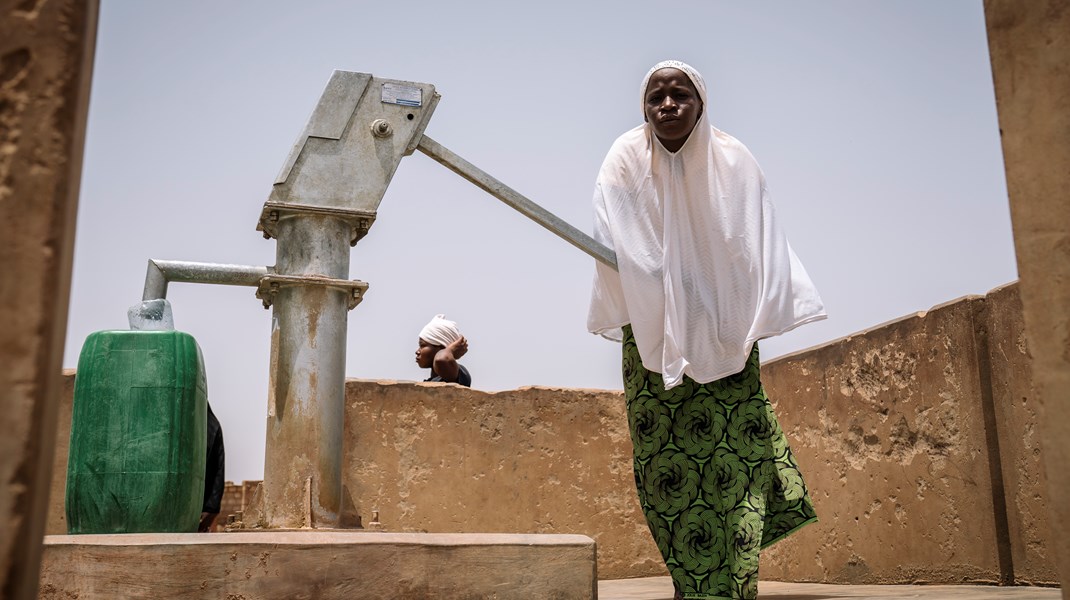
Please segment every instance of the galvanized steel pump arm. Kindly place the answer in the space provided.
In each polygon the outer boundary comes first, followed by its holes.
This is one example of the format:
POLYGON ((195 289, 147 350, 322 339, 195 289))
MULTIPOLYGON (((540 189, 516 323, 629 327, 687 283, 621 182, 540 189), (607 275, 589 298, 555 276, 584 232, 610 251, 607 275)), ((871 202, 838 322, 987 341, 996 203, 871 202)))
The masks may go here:
POLYGON ((539 224, 597 260, 615 269, 617 268, 614 252, 602 244, 514 190, 454 153, 426 135, 423 135, 417 147, 420 151, 539 224))

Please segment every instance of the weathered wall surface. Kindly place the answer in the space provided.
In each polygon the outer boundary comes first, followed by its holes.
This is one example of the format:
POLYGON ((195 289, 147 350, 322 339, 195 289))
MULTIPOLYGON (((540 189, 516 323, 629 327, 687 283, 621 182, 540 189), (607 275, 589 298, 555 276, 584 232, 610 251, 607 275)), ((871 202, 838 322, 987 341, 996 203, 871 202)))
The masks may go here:
MULTIPOLYGON (((1029 357, 1024 348, 1016 287, 1008 285, 984 297, 965 298, 763 366, 763 379, 806 476, 821 520, 763 554, 762 576, 767 579, 850 583, 963 582, 1056 582, 1048 547, 1041 457, 1036 448, 1036 404, 1030 389, 1029 357)), ((583 533, 598 540, 600 578, 663 574, 660 559, 640 516, 630 469, 630 447, 621 394, 611 392, 529 389, 491 394, 446 385, 352 381, 348 385, 346 483, 365 522, 378 509, 385 528, 400 531, 501 531, 583 533)))
POLYGON ((1008 531, 1015 584, 1055 583, 1059 581, 1053 551, 1054 546, 1046 486, 1045 461, 1040 434, 1042 407, 1033 385, 1032 377, 1034 361, 1028 351, 1023 321, 1021 301, 1017 284, 995 289, 986 296, 987 309, 985 323, 991 369, 992 395, 1007 509, 1008 531))
POLYGON ((1018 571, 1029 582, 1051 583, 1057 580, 1044 548, 1048 545, 1040 454, 1035 452, 1036 402, 1030 391, 1030 362, 1022 340, 1021 317, 1015 286, 1006 286, 986 296, 965 298, 763 366, 763 379, 807 477, 821 521, 763 554, 762 574, 765 578, 853 583, 934 582, 1010 582, 1018 571), (1007 517, 1007 502, 1013 507, 1013 517, 1007 517))
POLYGON ((1070 206, 1067 195, 1070 188, 1070 78, 1070 0, 1036 0, 1028 3, 1011 0, 985 0, 984 8, 1009 197, 1026 330, 1041 414, 1039 436, 1048 468, 1048 497, 1063 499, 1050 505, 1051 543, 1045 551, 1057 557, 1065 598, 1070 599, 1070 504, 1065 499, 1070 497, 1070 436, 1065 435, 1070 419, 1070 206))
POLYGON ((97 1, 28 0, 0 2, 0 245, 0 407, 0 522, 0 596, 7 598, 35 597, 42 539, 47 515, 58 399, 62 393, 60 373, 66 329, 76 211, 97 14, 97 1))
POLYGON ((247 480, 237 484, 229 481, 225 481, 224 493, 221 502, 219 515, 214 522, 210 531, 217 532, 224 531, 228 523, 228 517, 234 515, 239 522, 262 480, 247 480))
POLYGON ((63 369, 63 393, 59 400, 59 405, 56 423, 56 432, 51 483, 48 506, 48 516, 45 535, 67 535, 67 525, 65 511, 65 496, 66 474, 70 437, 70 432, 73 409, 73 398, 75 369, 63 369))
POLYGON ((999 581, 998 558, 973 321, 973 298, 902 319, 764 367, 762 376, 811 489, 821 521, 763 555, 762 576, 773 579, 865 583, 900 581, 999 581))
MULTIPOLYGON (((1047 514, 1043 458, 1038 440, 1038 414, 1016 285, 1008 285, 981 297, 968 297, 763 365, 763 380, 802 467, 821 520, 763 553, 761 574, 764 579, 850 583, 1056 582, 1047 514)), ((347 384, 345 486, 367 528, 377 510, 383 528, 392 532, 574 533, 590 536, 598 542, 598 574, 604 579, 666 574, 640 511, 631 470, 631 448, 622 392, 535 388, 489 393, 452 385, 351 380, 347 384)))
POLYGON ((664 573, 660 558, 648 532, 637 499, 631 467, 631 447, 621 392, 538 388, 489 393, 448 384, 379 382, 350 380, 347 387, 345 484, 366 526, 377 509, 381 523, 388 531, 563 533, 582 533, 597 541, 599 578, 618 578, 664 573))

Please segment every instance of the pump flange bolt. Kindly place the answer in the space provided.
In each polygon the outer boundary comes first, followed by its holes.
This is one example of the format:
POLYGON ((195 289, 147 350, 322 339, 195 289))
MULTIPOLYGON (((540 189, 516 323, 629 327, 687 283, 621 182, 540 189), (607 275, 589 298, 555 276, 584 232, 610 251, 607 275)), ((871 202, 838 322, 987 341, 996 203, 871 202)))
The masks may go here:
POLYGON ((391 136, 393 132, 392 127, 385 119, 377 119, 372 122, 371 127, 372 134, 377 137, 383 138, 391 136))

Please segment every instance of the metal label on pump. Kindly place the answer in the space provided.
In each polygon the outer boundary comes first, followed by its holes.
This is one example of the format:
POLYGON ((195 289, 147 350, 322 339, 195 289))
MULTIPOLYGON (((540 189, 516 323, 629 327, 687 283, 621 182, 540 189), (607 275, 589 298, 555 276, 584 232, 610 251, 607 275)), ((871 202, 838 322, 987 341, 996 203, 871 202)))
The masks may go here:
POLYGON ((381 102, 406 106, 418 107, 422 106, 422 91, 419 87, 402 85, 394 83, 383 83, 381 93, 381 102))

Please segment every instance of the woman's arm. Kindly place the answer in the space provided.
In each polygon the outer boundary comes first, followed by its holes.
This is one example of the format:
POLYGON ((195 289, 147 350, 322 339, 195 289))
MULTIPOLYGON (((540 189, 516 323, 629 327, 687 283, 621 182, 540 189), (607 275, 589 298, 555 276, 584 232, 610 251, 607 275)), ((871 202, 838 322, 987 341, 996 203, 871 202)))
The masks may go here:
POLYGON ((457 382, 459 370, 457 360, 463 356, 468 350, 468 344, 466 339, 462 336, 457 340, 436 353, 434 360, 433 367, 434 372, 441 377, 444 382, 457 382))

